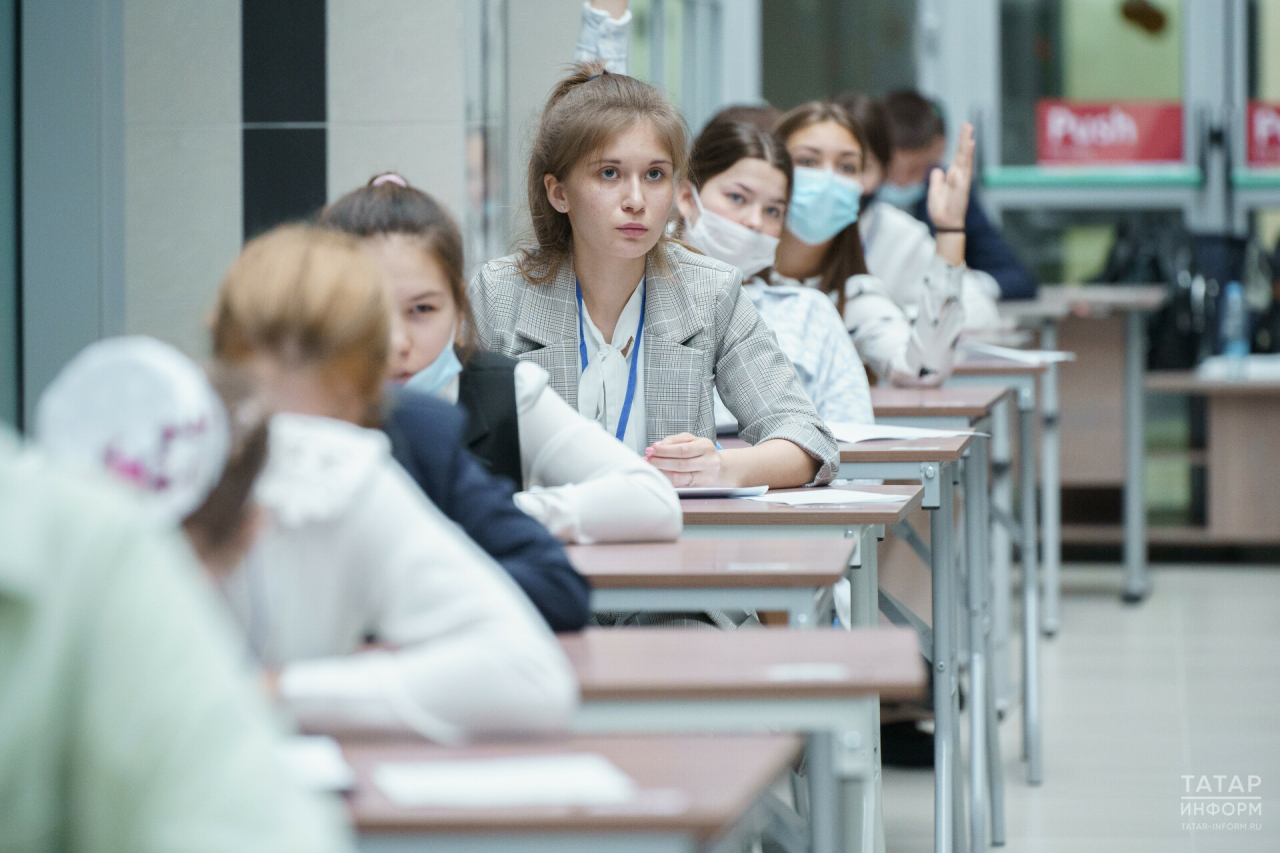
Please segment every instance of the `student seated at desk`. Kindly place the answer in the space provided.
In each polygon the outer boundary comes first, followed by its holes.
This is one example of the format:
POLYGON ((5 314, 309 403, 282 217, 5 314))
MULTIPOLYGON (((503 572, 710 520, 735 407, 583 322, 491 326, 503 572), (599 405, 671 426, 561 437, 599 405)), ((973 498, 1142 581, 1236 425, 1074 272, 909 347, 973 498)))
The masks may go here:
MULTIPOLYGON (((547 372, 536 364, 477 349, 464 277, 462 236, 452 217, 430 195, 410 186, 403 177, 388 172, 342 197, 322 211, 321 224, 355 235, 379 263, 395 303, 390 378, 406 390, 435 396, 466 409, 468 420, 467 443, 490 471, 523 487, 515 496, 516 505, 565 541, 587 543, 677 539, 683 524, 678 499, 668 479, 571 407, 549 387, 547 372)), ((413 409, 402 397, 385 421, 395 455, 404 462, 440 440, 433 426, 413 421, 413 409)), ((579 578, 585 611, 586 584, 579 578)))
POLYGON ((664 230, 687 154, 681 117, 658 90, 633 78, 611 73, 598 63, 580 64, 554 89, 543 112, 528 169, 528 196, 536 245, 520 254, 487 263, 475 276, 469 290, 481 346, 540 364, 550 375, 550 386, 588 418, 596 421, 664 473, 677 487, 766 484, 777 488, 829 482, 838 466, 838 449, 773 336, 741 288, 742 272, 666 240, 664 230), (737 419, 751 448, 721 451, 714 442, 713 387, 737 419))
POLYGON ((533 607, 502 569, 429 502, 391 455, 388 437, 375 429, 387 370, 391 308, 378 268, 352 237, 329 231, 294 226, 279 228, 249 242, 221 285, 214 312, 213 347, 218 359, 244 367, 257 379, 273 409, 268 464, 257 488, 258 499, 273 515, 240 569, 223 582, 224 593, 263 666, 280 670, 279 695, 301 725, 310 729, 410 729, 444 742, 490 732, 546 731, 563 728, 576 707, 576 687, 569 662, 533 607), (362 652, 369 640, 391 648, 362 652))
MULTIPOLYGON (((887 159, 881 159, 880 165, 884 178, 877 192, 878 199, 907 213, 924 224, 934 233, 936 229, 926 196, 930 172, 942 162, 946 144, 946 128, 941 106, 913 91, 899 91, 888 94, 882 101, 883 113, 892 147, 887 159)), ((998 285, 1001 299, 1034 299, 1038 283, 986 215, 979 201, 976 183, 970 190, 969 202, 963 221, 965 241, 964 261, 969 267, 990 275, 998 285)))
POLYGON ((866 373, 840 317, 829 300, 816 290, 779 277, 773 269, 777 246, 784 226, 792 176, 791 159, 776 137, 745 123, 717 119, 708 124, 692 145, 687 179, 680 183, 676 201, 682 220, 681 239, 691 247, 742 271, 746 292, 797 371, 802 385, 824 422, 870 423, 874 421, 866 373))
POLYGON ((16 438, 0 426, 0 710, 0 848, 9 851, 94 851, 98 853, 157 853, 197 849, 206 853, 336 853, 353 849, 338 805, 302 790, 286 760, 266 703, 239 663, 236 642, 185 544, 120 491, 20 457, 16 438))
MULTIPOLYGON (((903 385, 936 385, 949 376, 957 337, 982 304, 994 318, 994 293, 978 293, 963 262, 964 233, 947 233, 935 244, 921 224, 912 222, 921 234, 892 233, 881 238, 860 214, 869 146, 863 130, 840 104, 812 101, 782 115, 777 128, 796 167, 796 177, 777 263, 779 273, 812 282, 836 302, 861 356, 881 380, 903 385), (881 263, 881 254, 864 249, 864 241, 872 247, 884 246, 895 263, 881 263)), ((972 127, 965 125, 956 162, 944 178, 940 173, 930 190, 938 221, 960 230, 972 168, 972 127)))

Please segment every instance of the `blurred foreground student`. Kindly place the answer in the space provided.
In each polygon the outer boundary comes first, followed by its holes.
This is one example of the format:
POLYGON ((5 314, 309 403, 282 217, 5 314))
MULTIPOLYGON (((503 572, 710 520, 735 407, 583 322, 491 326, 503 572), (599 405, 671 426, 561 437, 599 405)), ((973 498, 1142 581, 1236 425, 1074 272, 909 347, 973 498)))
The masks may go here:
MULTIPOLYGON (((677 497, 668 479, 571 407, 549 387, 547 373, 536 364, 476 349, 473 318, 465 289, 462 236, 451 216, 430 196, 412 187, 400 175, 387 174, 374 177, 368 186, 348 193, 322 211, 321 224, 358 236, 380 265, 394 301, 391 378, 408 392, 421 392, 459 405, 467 412, 467 444, 492 472, 521 485, 515 504, 566 542, 594 542, 671 540, 679 536, 683 522, 677 497)), ((402 393, 384 423, 401 462, 425 453, 440 440, 434 425, 417 417, 411 393, 402 393)), ((472 537, 482 544, 497 531, 481 531, 472 537)))
POLYGON ((805 395, 790 364, 741 287, 741 271, 667 241, 663 234, 686 157, 683 121, 659 91, 635 79, 608 72, 600 62, 580 65, 552 91, 539 124, 528 170, 528 195, 536 246, 521 254, 487 263, 469 286, 479 342, 486 348, 539 363, 550 375, 550 385, 569 403, 665 473, 676 487, 761 484, 780 487, 829 482, 839 462, 835 442, 805 395), (714 441, 713 387, 740 424, 742 435, 753 447, 720 451, 714 441))
POLYGON ((253 486, 266 460, 268 413, 244 374, 226 367, 217 369, 212 383, 204 371, 181 352, 160 341, 145 337, 118 337, 92 343, 62 369, 40 398, 36 417, 35 444, 46 457, 90 476, 104 473, 131 490, 161 524, 180 525, 195 552, 212 576, 236 569, 257 534, 262 518, 252 497, 253 486))
POLYGON ((237 644, 216 611, 188 549, 114 489, 82 483, 49 467, 19 461, 15 439, 3 432, 0 449, 0 850, 29 852, 90 851, 97 853, 168 853, 172 851, 318 853, 350 849, 339 808, 301 790, 286 765, 265 704, 237 663, 237 644))
POLYGON ((378 268, 352 238, 328 230, 283 226, 249 242, 226 276, 218 294, 212 335, 217 358, 244 368, 256 378, 273 409, 268 463, 256 493, 273 517, 240 569, 223 583, 229 601, 264 667, 280 670, 279 694, 302 726, 313 729, 410 729, 444 742, 482 733, 563 729, 576 707, 577 692, 571 669, 558 644, 527 599, 503 571, 436 508, 392 458, 386 434, 368 427, 377 422, 387 368, 391 309, 378 268), (370 640, 384 648, 361 651, 370 640))
MULTIPOLYGON (((913 91, 898 91, 887 95, 882 102, 892 148, 890 159, 883 161, 884 179, 876 195, 879 199, 907 212, 935 232, 936 227, 927 198, 929 175, 943 160, 946 143, 946 126, 940 106, 913 91)), ((1032 299, 1037 293, 1037 282, 986 215, 977 197, 977 186, 972 185, 963 224, 965 239, 964 259, 969 266, 992 276, 999 286, 1001 299, 1032 299)))

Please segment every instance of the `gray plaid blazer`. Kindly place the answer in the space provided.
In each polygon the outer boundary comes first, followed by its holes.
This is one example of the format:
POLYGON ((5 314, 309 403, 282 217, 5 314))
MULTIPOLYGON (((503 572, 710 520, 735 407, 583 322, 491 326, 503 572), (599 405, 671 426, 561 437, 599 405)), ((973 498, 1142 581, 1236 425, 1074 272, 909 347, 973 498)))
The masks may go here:
MULTIPOLYGON (((794 442, 822 464, 814 483, 828 483, 840 466, 836 442, 803 390, 794 369, 749 298, 743 295, 741 271, 675 244, 668 244, 666 264, 647 263, 647 301, 643 347, 647 441, 651 443, 683 431, 715 440, 713 386, 740 423, 742 437, 752 445, 776 437, 794 442)), ((484 264, 469 286, 480 347, 537 363, 549 373, 551 386, 573 407, 577 407, 579 364, 575 273, 568 263, 545 285, 530 284, 519 274, 513 255, 484 264)))

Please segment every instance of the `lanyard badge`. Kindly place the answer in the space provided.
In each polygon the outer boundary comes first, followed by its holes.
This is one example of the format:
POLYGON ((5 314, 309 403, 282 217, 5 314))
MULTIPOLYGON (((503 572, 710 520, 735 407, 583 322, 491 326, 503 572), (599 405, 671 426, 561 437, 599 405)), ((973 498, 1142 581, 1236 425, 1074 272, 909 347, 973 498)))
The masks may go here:
MULTIPOLYGON (((635 342, 632 352, 626 393, 615 436, 619 441, 623 440, 626 430, 637 384, 637 365, 643 330, 647 297, 646 281, 642 278, 640 317, 637 327, 635 342)), ((579 327, 579 344, 581 371, 585 373, 588 363, 588 357, 582 320, 583 302, 580 283, 577 283, 577 299, 579 327)))

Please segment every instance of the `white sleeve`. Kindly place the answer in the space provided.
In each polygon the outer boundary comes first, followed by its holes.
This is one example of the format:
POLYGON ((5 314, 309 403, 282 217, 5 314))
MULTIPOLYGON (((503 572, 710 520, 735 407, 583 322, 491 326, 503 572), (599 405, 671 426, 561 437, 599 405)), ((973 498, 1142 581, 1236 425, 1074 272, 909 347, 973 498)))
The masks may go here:
POLYGON ((411 730, 443 742, 484 734, 564 730, 576 709, 577 689, 571 665, 538 613, 502 569, 426 499, 402 470, 393 463, 344 521, 351 529, 342 552, 359 555, 349 571, 351 609, 343 618, 364 620, 361 625, 389 650, 296 661, 281 672, 280 693, 301 727, 313 730, 411 730))
POLYGON ((1001 323, 997 303, 1000 297, 999 284, 988 273, 970 268, 963 274, 961 298, 964 316, 963 330, 980 330, 996 328, 1001 323))
POLYGON ((811 333, 819 338, 821 356, 814 382, 813 401, 821 417, 828 422, 874 424, 874 419, 866 370, 838 315, 825 297, 815 293, 817 316, 811 315, 811 333))
POLYGON ((856 349, 863 362, 871 368, 881 380, 887 382, 895 371, 907 371, 906 354, 911 335, 911 324, 902 309, 885 291, 883 283, 873 276, 852 276, 846 283, 846 299, 844 307, 844 321, 856 349))
POLYGON ((546 372, 533 363, 520 362, 515 375, 519 422, 519 437, 524 477, 530 489, 515 495, 516 506, 541 522, 562 541, 589 543, 629 541, 667 541, 677 539, 682 529, 682 515, 677 495, 669 480, 658 470, 571 407, 549 386, 546 372))
POLYGON ((873 276, 853 276, 846 283, 845 322, 860 356, 884 380, 901 385, 936 385, 950 376, 956 343, 964 323, 964 309, 961 297, 965 270, 948 264, 936 254, 922 277, 914 305, 903 307, 893 297, 885 283, 873 276), (915 315, 908 317, 907 309, 915 315))
POLYGON ((593 8, 589 1, 584 2, 579 36, 574 56, 575 63, 603 59, 609 72, 626 75, 629 44, 629 34, 632 16, 629 8, 620 19, 614 19, 608 12, 593 8))

